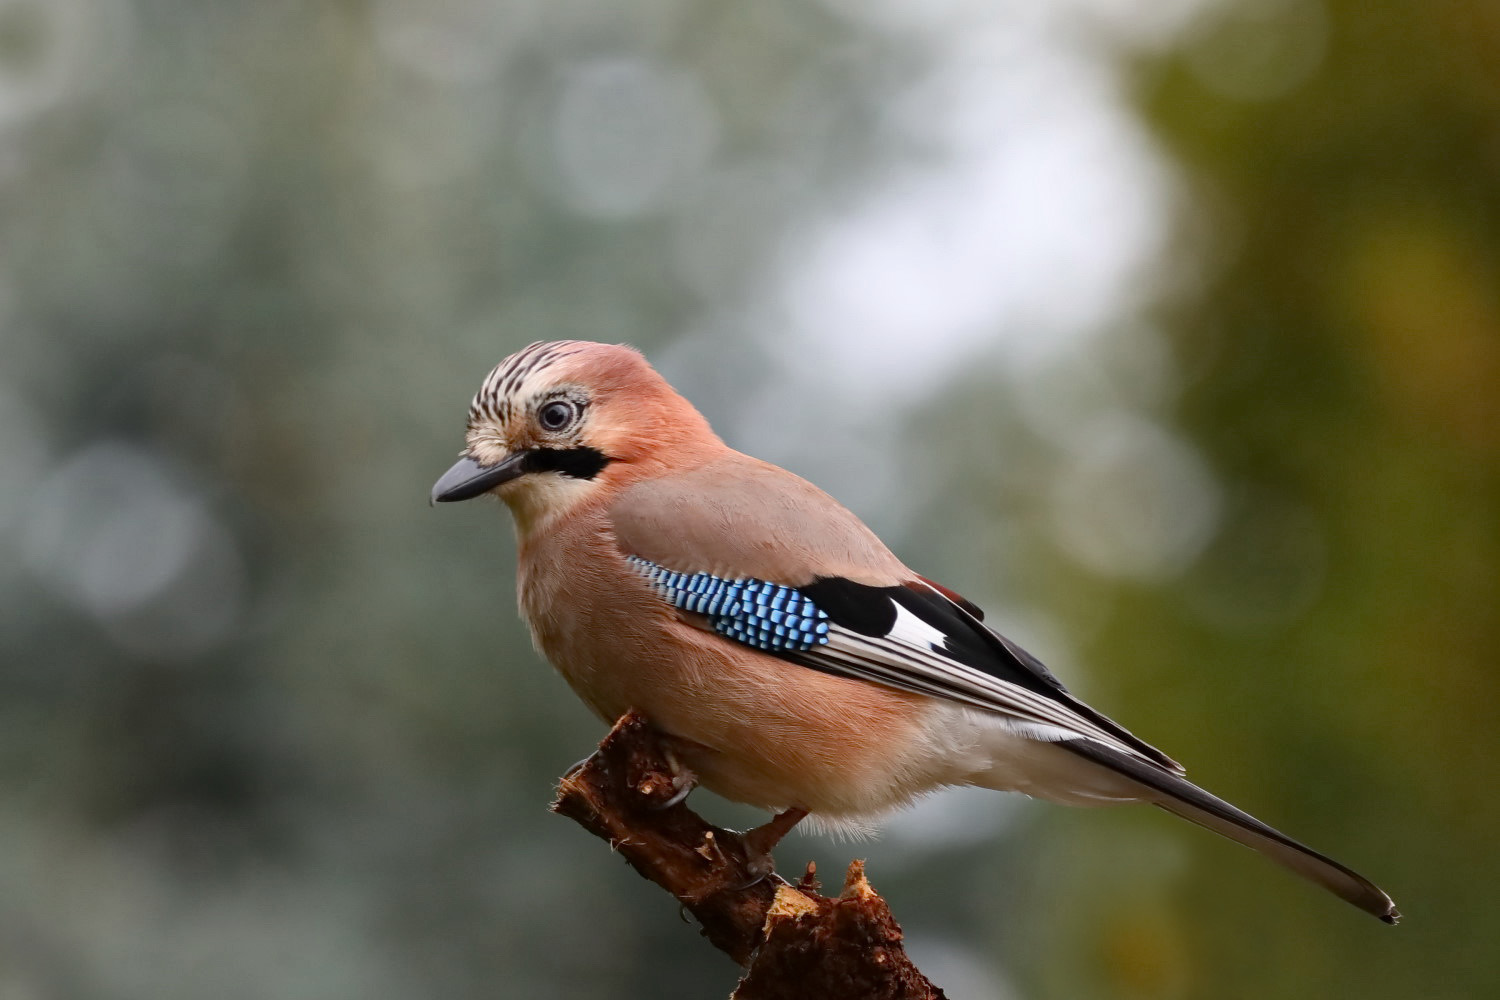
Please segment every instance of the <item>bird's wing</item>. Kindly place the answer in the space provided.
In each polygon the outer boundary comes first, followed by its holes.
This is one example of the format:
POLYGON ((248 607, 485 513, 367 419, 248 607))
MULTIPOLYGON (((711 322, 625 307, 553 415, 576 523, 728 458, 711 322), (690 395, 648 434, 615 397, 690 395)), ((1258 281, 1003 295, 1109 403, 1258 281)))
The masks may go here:
POLYGON ((609 515, 620 549, 664 597, 692 619, 730 639, 811 668, 963 704, 1002 717, 1024 735, 1047 740, 1091 739, 1175 775, 1184 771, 1176 762, 1076 698, 1034 657, 983 624, 976 606, 912 573, 849 511, 805 481, 779 468, 738 456, 685 475, 631 486, 614 502, 609 515))
POLYGON ((825 576, 839 576, 878 586, 910 578, 912 574, 854 514, 807 481, 774 465, 728 450, 722 458, 673 475, 640 481, 625 488, 610 506, 609 520, 622 550, 672 569, 710 572, 728 578, 743 576, 797 585, 825 576))
POLYGON ((1042 663, 1018 645, 983 624, 977 616, 922 579, 887 588, 868 587, 832 577, 801 588, 832 620, 828 642, 791 657, 808 665, 938 697, 1001 714, 1021 722, 1026 735, 1057 741, 1087 737, 1175 774, 1185 773, 1180 764, 1073 696, 1042 663))

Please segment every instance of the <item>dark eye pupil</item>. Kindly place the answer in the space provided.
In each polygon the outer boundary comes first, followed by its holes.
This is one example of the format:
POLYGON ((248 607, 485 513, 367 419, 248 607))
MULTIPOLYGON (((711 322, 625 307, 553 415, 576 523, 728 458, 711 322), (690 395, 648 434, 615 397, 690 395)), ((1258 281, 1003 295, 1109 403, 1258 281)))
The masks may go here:
POLYGON ((554 402, 548 404, 541 410, 540 421, 544 428, 551 430, 556 430, 562 428, 571 420, 573 413, 571 405, 564 402, 554 402))

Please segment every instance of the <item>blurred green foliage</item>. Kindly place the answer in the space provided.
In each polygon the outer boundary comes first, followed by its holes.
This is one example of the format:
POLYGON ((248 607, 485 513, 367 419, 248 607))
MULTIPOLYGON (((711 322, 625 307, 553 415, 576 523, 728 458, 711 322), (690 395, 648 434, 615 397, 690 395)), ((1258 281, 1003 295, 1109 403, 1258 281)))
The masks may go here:
MULTIPOLYGON (((1049 995, 1467 997, 1491 994, 1500 983, 1494 907, 1496 802, 1488 793, 1500 683, 1493 661, 1500 636, 1500 143, 1500 11, 1488 3, 1326 4, 1326 49, 1315 73, 1290 92, 1255 101, 1228 96, 1203 69, 1202 51, 1226 52, 1265 10, 1247 3, 1182 48, 1146 62, 1138 79, 1142 103, 1207 213, 1183 239, 1218 259, 1206 287, 1163 307, 1163 321, 1188 372, 1176 419, 1211 462, 1232 498, 1223 532, 1194 569, 1167 586, 1119 594, 1116 615, 1095 635, 1090 657, 1111 662, 1111 706, 1198 769, 1201 781, 1375 876, 1395 896, 1407 919, 1394 933, 1331 917, 1321 899, 1282 894, 1273 874, 1236 862, 1231 847, 1186 839, 1188 870, 1143 921, 1131 898, 1102 912, 1076 879, 1054 898, 1049 933, 1095 940, 1089 967, 1048 969, 1049 995), (1322 541, 1317 566, 1295 565, 1295 539, 1312 532, 1322 541), (1315 600, 1295 594, 1306 572, 1324 576, 1315 600), (1281 601, 1303 605, 1277 620, 1281 601), (1164 701, 1161 690, 1194 694, 1164 701)), ((1066 851, 1105 856, 1107 833, 1073 830, 1066 851)))

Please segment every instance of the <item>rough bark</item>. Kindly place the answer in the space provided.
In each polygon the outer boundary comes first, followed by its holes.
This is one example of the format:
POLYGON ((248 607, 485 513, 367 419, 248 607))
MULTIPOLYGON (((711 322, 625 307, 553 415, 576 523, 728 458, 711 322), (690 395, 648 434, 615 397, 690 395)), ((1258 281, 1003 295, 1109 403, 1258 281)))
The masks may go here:
POLYGON ((704 936, 746 970, 732 1000, 933 1000, 944 997, 910 962, 901 944, 902 933, 886 905, 864 877, 863 862, 851 862, 841 896, 821 896, 811 866, 795 886, 777 876, 770 856, 756 846, 766 835, 742 834, 709 825, 680 802, 670 805, 681 784, 661 738, 637 712, 620 719, 594 755, 562 779, 553 809, 605 840, 640 874, 668 891, 696 918, 704 936))

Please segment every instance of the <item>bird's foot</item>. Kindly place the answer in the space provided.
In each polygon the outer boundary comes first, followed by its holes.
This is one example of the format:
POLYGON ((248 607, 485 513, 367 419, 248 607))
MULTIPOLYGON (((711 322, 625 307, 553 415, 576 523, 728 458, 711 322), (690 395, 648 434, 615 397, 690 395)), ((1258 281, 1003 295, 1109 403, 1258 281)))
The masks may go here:
MULTIPOLYGON (((647 799, 647 808, 653 810, 665 810, 682 803, 696 786, 697 780, 693 772, 681 762, 669 746, 664 743, 659 746, 660 754, 665 760, 668 766, 667 780, 663 782, 661 769, 646 768, 646 773, 637 777, 633 782, 638 792, 647 799), (661 791, 669 787, 671 791, 669 797, 660 801, 655 801, 661 791)), ((600 756, 601 749, 574 763, 563 773, 562 781, 572 778, 595 760, 604 760, 600 756)))
POLYGON ((754 876, 753 880, 741 888, 748 888, 774 874, 774 860, 771 855, 771 851, 789 831, 808 815, 808 810, 798 807, 792 807, 778 814, 766 823, 738 835, 741 847, 744 853, 746 869, 754 876))
POLYGON ((653 804, 652 809, 660 811, 664 811, 684 802, 697 786, 696 778, 686 770, 673 773, 673 794, 667 799, 659 804, 653 804))
POLYGON ((649 808, 655 811, 664 811, 684 802, 697 785, 697 779, 691 770, 681 763, 670 747, 664 745, 661 750, 670 767, 670 786, 673 792, 668 798, 658 803, 654 801, 649 808))

